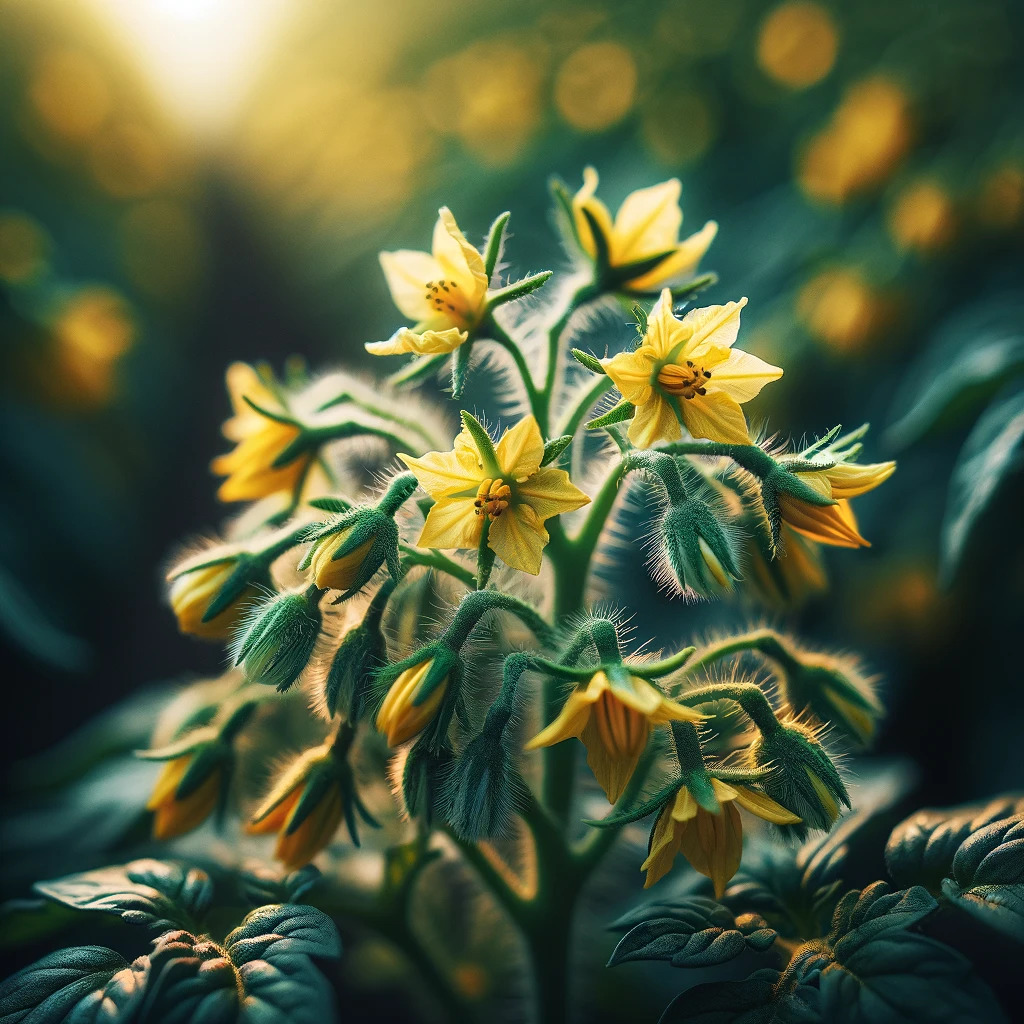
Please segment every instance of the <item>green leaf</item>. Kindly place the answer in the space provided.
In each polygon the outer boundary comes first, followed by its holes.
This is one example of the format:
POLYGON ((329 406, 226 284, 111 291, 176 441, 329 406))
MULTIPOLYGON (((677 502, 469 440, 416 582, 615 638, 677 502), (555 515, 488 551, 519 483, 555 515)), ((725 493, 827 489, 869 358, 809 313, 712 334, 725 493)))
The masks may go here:
POLYGON ((143 859, 121 866, 109 867, 37 883, 34 888, 39 894, 74 909, 114 914, 129 923, 160 929, 181 925, 192 926, 208 907, 212 896, 212 884, 205 872, 171 862, 143 859))
POLYGON ((274 903, 294 903, 320 882, 322 876, 316 865, 309 864, 295 871, 284 875, 275 867, 257 863, 245 871, 240 873, 239 879, 242 890, 247 900, 255 906, 259 907, 274 903))
POLYGON ((636 408, 627 399, 622 399, 606 413, 586 423, 586 429, 591 430, 610 426, 631 418, 634 414, 636 408))
POLYGON ((765 969, 754 973, 744 981, 729 981, 698 985, 687 990, 674 999, 661 1017, 659 1024, 790 1024, 823 1024, 824 1019, 818 1009, 820 997, 818 990, 801 984, 788 989, 779 989, 780 973, 772 969, 765 969))
POLYGON ((230 1024, 239 1019, 239 989, 235 969, 222 948, 205 937, 197 937, 186 931, 170 931, 156 939, 149 957, 150 966, 146 986, 145 1016, 147 1020, 158 1020, 163 1024, 230 1024))
POLYGON ((964 553, 970 535, 1006 477, 1019 467, 1021 450, 1024 439, 1024 387, 1018 387, 1001 395, 982 415, 971 431, 958 456, 951 479, 941 542, 942 574, 947 581, 952 578, 964 553))
POLYGON ((943 879, 951 873, 955 856, 961 845, 973 834, 1002 819, 1024 813, 1024 797, 1006 796, 991 801, 938 810, 934 809, 921 810, 900 823, 891 833, 885 849, 887 871, 897 885, 906 886, 918 883, 933 891, 938 890, 943 879))
POLYGON ((768 948, 778 935, 758 914, 743 914, 736 918, 730 910, 713 900, 698 896, 691 896, 672 904, 671 913, 663 916, 656 910, 655 915, 637 924, 619 941, 608 962, 608 966, 638 960, 664 960, 676 967, 705 967, 728 962, 750 948, 760 952, 768 948))
POLYGON ((307 504, 316 509, 330 513, 337 514, 342 514, 350 511, 353 507, 351 503, 343 499, 336 497, 322 497, 309 500, 307 504))
MULTIPOLYGON (((111 1002, 109 1009, 123 1009, 133 1001, 139 988, 132 981, 136 973, 120 954, 101 946, 84 946, 63 949, 46 956, 10 977, 0 985, 0 1024, 55 1024, 70 1020, 88 1020, 87 1007, 95 1001, 94 994, 103 993, 111 1002), (109 985, 123 971, 130 976, 109 985), (110 985, 110 993, 103 992, 110 985)), ((106 1019, 115 1019, 111 1013, 106 1019)))
POLYGON ((337 1019, 332 989, 324 975, 306 956, 286 955, 276 958, 273 962, 263 961, 246 962, 239 966, 238 972, 246 995, 238 1018, 239 1024, 320 1024, 337 1019))
POLYGON ((266 905, 250 912, 241 925, 228 935, 224 944, 235 964, 303 955, 333 958, 340 956, 341 948, 337 930, 332 920, 322 912, 310 906, 294 904, 266 905))
POLYGON ((938 908, 936 900, 920 885, 904 891, 890 892, 887 882, 878 881, 859 892, 855 890, 847 893, 836 908, 828 941, 837 960, 843 959, 884 933, 897 929, 907 929, 938 908))
POLYGON ((577 348, 571 348, 571 354, 575 360, 593 373, 601 375, 606 375, 606 371, 599 360, 591 354, 577 348))
POLYGON ((541 466, 545 466, 556 460, 571 444, 574 437, 570 434, 566 434, 545 443, 541 466))

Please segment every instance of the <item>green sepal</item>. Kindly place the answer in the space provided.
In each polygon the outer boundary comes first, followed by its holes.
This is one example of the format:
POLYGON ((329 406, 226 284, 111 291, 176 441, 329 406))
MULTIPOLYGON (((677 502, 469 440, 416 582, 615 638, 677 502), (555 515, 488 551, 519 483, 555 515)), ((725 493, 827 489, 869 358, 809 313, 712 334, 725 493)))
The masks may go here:
POLYGON ((489 283, 501 254, 504 240, 505 231, 511 215, 507 210, 497 216, 489 230, 484 251, 484 268, 489 283))
POLYGON ((176 789, 174 796, 176 800, 184 800, 196 792, 216 770, 229 770, 232 760, 232 749, 227 743, 217 742, 206 745, 195 753, 176 789))
POLYGON ((606 413, 590 421, 585 424, 586 429, 591 430, 607 427, 632 418, 635 412, 635 406, 627 400, 623 398, 606 413))
POLYGON ((604 234, 603 230, 590 210, 584 205, 581 209, 591 231, 595 250, 594 262, 595 266, 595 276, 602 286, 607 287, 609 283, 610 254, 608 241, 604 234))
POLYGON ((575 214, 570 193, 566 184, 556 177, 552 177, 549 181, 549 188, 556 205, 556 219, 567 241, 572 242, 582 250, 582 244, 577 231, 575 214))
POLYGON ((470 362, 472 344, 468 341, 456 349, 451 364, 451 395, 454 400, 459 400, 463 394, 467 381, 470 362))
MULTIPOLYGON (((608 266, 601 278, 603 285, 610 290, 618 290, 619 287, 636 278, 641 277, 654 270, 678 250, 675 246, 648 257, 626 264, 608 266)), ((593 230, 595 222, 585 207, 584 212, 593 230)))
POLYGON ((256 402, 247 396, 243 396, 243 400, 255 411, 266 418, 282 424, 295 427, 301 429, 301 424, 293 417, 285 413, 269 410, 256 402))
POLYGON ((492 309, 509 302, 525 297, 543 286, 549 280, 553 273, 552 271, 543 271, 506 286, 489 294, 488 309, 492 309))
POLYGON ((330 513, 339 514, 352 510, 353 504, 344 499, 337 497, 322 497, 307 501, 308 505, 318 510, 330 513))
POLYGON ((340 782, 340 767, 332 756, 328 756, 310 768, 301 794, 290 814, 285 834, 289 835, 294 834, 317 806, 335 782, 340 782))
POLYGON ((682 780, 676 779, 668 784, 656 793, 653 797, 634 807, 626 810, 616 811, 602 819, 583 819, 583 823, 594 828, 610 828, 634 822, 643 818, 664 805, 678 791, 682 784, 682 780))
MULTIPOLYGON (((717 274, 713 272, 706 272, 682 284, 669 287, 674 305, 686 302, 702 291, 716 284, 719 279, 717 274)), ((657 299, 661 293, 661 288, 649 290, 626 289, 625 294, 640 298, 657 299)))
POLYGON ((211 742, 216 742, 219 737, 219 730, 213 726, 207 726, 192 731, 174 741, 159 748, 140 750, 134 752, 135 756, 143 760, 156 761, 166 761, 173 760, 196 750, 200 747, 211 742))
POLYGON ((567 434, 548 441, 545 445, 541 462, 541 466, 545 466, 556 460, 573 442, 573 435, 567 434))
POLYGON ((443 815, 443 784, 451 770, 454 760, 454 751, 446 739, 435 750, 425 733, 413 746, 407 756, 402 775, 402 797, 410 817, 421 819, 428 829, 432 827, 437 817, 443 815))
POLYGON ((488 539, 490 524, 490 520, 485 520, 481 534, 477 555, 476 590, 486 589, 497 553, 489 546, 488 539))
POLYGON ((240 555, 237 566, 208 605, 201 619, 203 623, 211 621, 225 610, 249 587, 269 590, 273 588, 268 567, 260 558, 246 555, 240 555))
POLYGON ((606 375, 606 370, 598 359, 592 355, 577 348, 571 348, 571 354, 576 361, 595 374, 606 375))
POLYGON ((642 339, 647 335, 649 327, 648 313, 639 305, 634 303, 631 310, 633 316, 636 322, 636 329, 638 337, 642 339))
POLYGON ((461 418, 464 426, 471 437, 480 455, 486 472, 499 476, 501 471, 497 459, 493 441, 483 425, 469 411, 461 410, 461 418))
POLYGON ((280 691, 288 689, 305 668, 313 652, 323 622, 318 600, 323 593, 316 588, 309 588, 307 592, 278 595, 267 604, 260 615, 252 621, 242 641, 235 664, 244 664, 246 679, 274 686, 280 691))

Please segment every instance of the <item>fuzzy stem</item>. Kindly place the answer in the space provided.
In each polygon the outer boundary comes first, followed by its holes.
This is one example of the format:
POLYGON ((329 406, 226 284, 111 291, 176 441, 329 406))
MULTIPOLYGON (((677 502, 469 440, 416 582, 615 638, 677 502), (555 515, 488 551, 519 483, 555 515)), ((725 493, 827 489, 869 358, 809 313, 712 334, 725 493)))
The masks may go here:
POLYGON ((692 661, 685 666, 684 673, 691 674, 707 667, 714 662, 730 655, 747 651, 756 651, 778 663, 787 670, 799 667, 799 664, 784 643, 783 638, 773 630, 765 628, 729 638, 704 650, 692 661))
POLYGON ((487 335, 496 343, 510 353, 516 366, 532 412, 541 425, 542 434, 544 433, 546 422, 546 401, 544 396, 537 388, 523 352, 518 344, 497 322, 492 315, 478 329, 481 336, 487 335))
POLYGON ((476 584, 476 578, 471 570, 434 549, 421 549, 402 543, 400 547, 403 554, 403 562, 412 565, 420 565, 443 572, 470 588, 474 588, 476 584))
POLYGON ((750 684, 721 683, 684 692, 678 700, 688 705, 697 705, 719 700, 730 700, 738 704, 759 731, 766 736, 771 735, 779 731, 782 727, 770 703, 760 687, 750 684))

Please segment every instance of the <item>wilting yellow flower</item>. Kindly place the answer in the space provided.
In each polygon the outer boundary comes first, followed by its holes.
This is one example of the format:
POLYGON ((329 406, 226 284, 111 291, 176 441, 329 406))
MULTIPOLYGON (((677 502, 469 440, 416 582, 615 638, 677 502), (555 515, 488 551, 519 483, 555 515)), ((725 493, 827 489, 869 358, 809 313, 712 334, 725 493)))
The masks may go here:
POLYGON ((665 258, 652 269, 621 284, 624 289, 635 291, 651 291, 678 283, 693 275, 717 233, 717 223, 709 220, 700 231, 680 241, 679 234, 683 216, 679 203, 681 183, 675 178, 661 184, 632 192, 622 203, 613 221, 608 208, 596 196, 598 176, 594 167, 584 169, 584 183, 572 200, 577 235, 584 250, 593 258, 597 253, 593 233, 584 212, 589 212, 607 240, 609 264, 612 269, 652 258, 660 253, 666 253, 665 258))
POLYGON ((433 659, 429 659, 402 671, 392 684, 377 714, 376 725, 378 730, 386 735, 389 746, 395 747, 407 741, 424 729, 434 717, 443 699, 448 683, 447 676, 424 697, 421 691, 433 666, 433 659))
POLYGON ((624 397, 637 407, 627 435, 637 447, 648 448, 659 440, 676 441, 682 437, 681 425, 694 437, 722 442, 747 444, 750 439, 741 404, 755 397, 764 385, 781 377, 783 371, 751 354, 732 348, 740 326, 740 311, 747 300, 691 310, 680 320, 673 315, 671 291, 665 289, 650 315, 647 332, 639 348, 600 361, 624 397))
POLYGON ((468 242, 447 207, 442 207, 433 234, 432 253, 408 250, 380 253, 380 260, 393 300, 403 315, 415 322, 412 329, 402 328, 388 341, 368 343, 365 349, 375 355, 410 353, 425 355, 451 352, 467 340, 486 312, 488 279, 482 254, 468 242))
POLYGON ((747 540, 745 565, 750 571, 749 580, 767 603, 783 606, 796 606, 815 593, 826 590, 828 583, 818 545, 798 534, 787 524, 783 522, 774 558, 769 558, 753 537, 747 540))
POLYGON ((810 196, 839 204, 857 193, 876 186, 885 180, 903 158, 910 147, 912 128, 908 97, 900 86, 885 77, 871 77, 855 84, 848 90, 828 126, 812 139, 801 160, 798 174, 800 185, 810 196))
POLYGON ((223 770, 215 767, 196 789, 183 798, 177 796, 178 789, 195 756, 193 751, 165 762, 147 805, 147 810, 155 812, 153 835, 157 840, 165 840, 184 834, 198 827, 213 811, 217 804, 223 779, 223 770))
POLYGON ((729 881, 739 868, 742 851, 742 824, 736 804, 764 820, 777 824, 797 824, 800 818, 767 796, 746 786, 727 784, 713 777, 709 780, 720 807, 718 814, 703 809, 686 786, 682 786, 660 812, 652 834, 649 855, 640 868, 647 872, 645 888, 649 887, 670 871, 676 854, 681 852, 694 869, 712 880, 717 899, 721 898, 729 881))
POLYGON ((237 362, 228 367, 226 380, 234 415, 223 424, 222 432, 227 439, 237 443, 232 451, 213 460, 211 467, 214 473, 228 477, 218 489, 218 498, 225 502, 256 500, 280 492, 291 492, 306 475, 314 456, 312 452, 303 453, 283 466, 276 467, 272 464, 300 434, 298 427, 263 415, 246 402, 247 398, 269 411, 284 413, 281 401, 264 382, 254 368, 245 363, 237 362))
POLYGON ((896 463, 891 461, 878 464, 861 464, 850 462, 841 462, 829 469, 799 473, 799 479, 823 496, 835 499, 838 504, 826 506, 811 505, 787 493, 779 494, 779 505, 783 521, 799 533, 821 543, 852 548, 871 545, 859 533, 849 500, 881 485, 895 471, 896 463))
POLYGON ((169 575, 169 599, 181 632, 212 639, 227 639, 240 620, 246 599, 254 597, 256 592, 251 588, 245 587, 228 607, 208 621, 202 621, 206 611, 236 569, 237 562, 233 559, 193 570, 176 568, 169 575))
POLYGON ((902 191, 888 213, 887 224, 890 234, 902 248, 926 251, 942 248, 952 240, 956 230, 956 214, 952 199, 948 192, 935 182, 924 180, 915 183, 902 191))
POLYGON ((274 855, 288 872, 308 863, 331 842, 343 817, 345 799, 338 770, 328 744, 305 752, 287 769, 263 804, 258 808, 246 830, 251 834, 279 834, 274 855))
POLYGON ((668 699, 654 685, 639 677, 626 673, 612 680, 601 670, 590 679, 588 685, 573 690, 557 718, 525 745, 527 750, 549 746, 567 739, 579 738, 587 748, 588 764, 611 804, 618 800, 632 775, 645 748, 653 726, 674 721, 699 721, 706 717, 692 709, 668 699))
POLYGON ((543 549, 550 537, 543 524, 550 517, 582 507, 591 499, 571 483, 566 470, 541 466, 545 446, 536 419, 530 415, 505 432, 494 448, 494 459, 479 450, 466 428, 456 438, 453 451, 447 453, 431 452, 420 458, 398 455, 434 500, 418 541, 419 546, 446 549, 466 549, 479 547, 484 525, 488 523, 487 544, 509 566, 536 575, 540 571, 543 549))
POLYGON ((376 539, 372 536, 346 555, 335 559, 334 554, 345 542, 351 532, 350 528, 317 540, 313 548, 309 566, 309 576, 317 586, 323 589, 334 589, 347 591, 353 586, 365 559, 376 539))

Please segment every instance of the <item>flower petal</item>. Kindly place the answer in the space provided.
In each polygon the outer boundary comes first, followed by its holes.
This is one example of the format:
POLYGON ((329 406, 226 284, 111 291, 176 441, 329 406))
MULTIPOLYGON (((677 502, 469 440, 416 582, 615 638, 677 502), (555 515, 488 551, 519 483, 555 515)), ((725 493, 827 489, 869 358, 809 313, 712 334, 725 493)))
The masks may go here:
POLYGON ((419 546, 442 549, 467 549, 479 547, 483 521, 476 513, 473 497, 460 497, 458 498, 440 498, 430 509, 417 543, 419 546))
POLYGON ((734 802, 729 802, 724 805, 720 814, 712 814, 703 810, 698 811, 695 822, 683 832, 680 850, 694 869, 712 880, 714 887, 716 899, 721 899, 729 880, 734 876, 739 867, 742 853, 742 824, 734 802))
POLYGON ((663 183, 634 191, 623 202, 616 215, 613 229, 611 259, 613 266, 637 261, 673 247, 677 244, 683 217, 679 204, 681 185, 679 179, 674 178, 663 183))
POLYGON ((546 727, 525 745, 523 749, 530 750, 553 745, 566 739, 579 737, 586 725, 594 705, 608 687, 608 681, 603 672, 597 672, 590 680, 585 688, 578 687, 571 692, 558 716, 546 727))
POLYGON ((381 356, 410 353, 424 355, 445 354, 453 351, 467 340, 468 333, 453 327, 441 331, 429 330, 419 333, 407 328, 401 328, 388 340, 366 343, 364 347, 371 354, 381 356))
POLYGON ((689 343, 686 347, 685 355, 691 358, 700 354, 706 347, 715 346, 729 349, 735 341, 740 327, 740 312, 747 302, 745 297, 737 302, 730 302, 724 305, 715 305, 691 310, 683 317, 682 324, 692 329, 692 335, 689 343))
POLYGON ((736 794, 735 800, 740 806, 764 820, 777 824, 798 824, 801 819, 781 805, 764 794, 742 785, 734 786, 736 794))
POLYGON ((676 414, 671 404, 671 400, 654 391, 650 400, 645 404, 637 406, 635 414, 631 422, 627 433, 630 441, 637 447, 646 449, 651 447, 660 440, 675 441, 682 437, 682 431, 676 414))
POLYGON ((538 576, 542 563, 543 549, 549 540, 549 535, 531 506, 525 503, 511 505, 498 519, 492 520, 488 535, 488 545, 507 566, 538 576))
POLYGON ((521 480, 534 474, 539 470, 544 450, 544 442, 538 425, 534 416, 528 415, 511 428, 505 431, 495 448, 498 463, 505 475, 512 480, 521 480))
POLYGON ((649 401, 652 391, 651 381, 654 371, 654 354, 649 347, 643 346, 635 351, 617 353, 613 358, 600 360, 602 366, 627 401, 639 406, 649 401))
POLYGON ((459 445, 457 437, 455 450, 448 452, 430 452, 418 458, 401 453, 397 456, 416 476, 423 488, 435 499, 446 497, 462 492, 476 491, 483 479, 477 464, 477 454, 475 448, 459 445))
POLYGON ((612 218, 605 204, 595 196, 598 183, 598 175, 594 167, 586 167, 583 172, 583 185, 573 198, 572 203, 574 214, 576 231, 583 249, 592 257, 596 257, 596 249, 591 228, 583 212, 584 207, 589 211, 602 230, 610 245, 613 232, 612 218))
POLYGON ((545 466, 516 487, 517 497, 531 506, 541 523, 555 515, 575 510, 589 503, 591 498, 571 483, 568 473, 564 470, 545 466))
POLYGON ((407 319, 415 322, 432 317, 435 311, 426 296, 426 283, 444 275, 437 260, 428 253, 410 250, 400 250, 392 252, 381 252, 379 258, 392 298, 396 306, 407 319))
POLYGON ((750 444, 749 432, 743 412, 739 404, 726 393, 709 393, 704 396, 697 395, 692 399, 680 401, 683 421, 691 436, 725 443, 750 444))
POLYGON ((724 360, 714 365, 711 379, 705 384, 709 394, 721 391, 741 403, 748 401, 755 397, 765 385, 783 376, 783 370, 766 362, 758 357, 738 349, 729 349, 724 360))
POLYGON ((680 283, 693 276, 707 251, 717 235, 718 225, 715 221, 708 221, 700 231, 691 235, 680 243, 675 252, 647 273, 628 282, 628 288, 640 291, 648 291, 667 285, 672 286, 680 283))
POLYGON ((896 468, 896 463, 891 461, 878 464, 839 463, 830 470, 824 471, 830 483, 832 497, 839 499, 847 499, 856 497, 878 486, 892 475, 896 468))
POLYGON ((648 856, 640 868, 648 873, 643 888, 649 888, 670 871, 675 857, 680 847, 682 829, 675 824, 670 812, 670 807, 667 803, 657 818, 653 832, 648 856))
POLYGON ((458 226, 454 217, 448 207, 441 207, 434 230, 432 244, 433 257, 443 270, 439 277, 447 279, 454 278, 459 287, 463 289, 471 306, 476 306, 487 291, 488 281, 482 256, 468 241, 458 226))
POLYGON ((692 327, 685 320, 681 321, 673 314, 674 301, 670 290, 665 288, 648 317, 648 328, 640 351, 647 351, 652 362, 667 358, 672 349, 681 341, 688 339, 692 333, 692 327))

